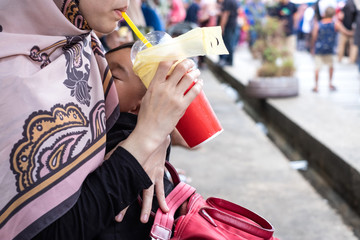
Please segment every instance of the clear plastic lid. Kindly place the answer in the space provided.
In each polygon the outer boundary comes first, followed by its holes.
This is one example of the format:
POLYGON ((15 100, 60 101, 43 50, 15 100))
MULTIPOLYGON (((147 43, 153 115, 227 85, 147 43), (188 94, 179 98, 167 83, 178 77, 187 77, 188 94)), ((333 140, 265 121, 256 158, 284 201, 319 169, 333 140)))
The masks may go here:
MULTIPOLYGON (((169 39, 171 39, 171 36, 165 32, 159 31, 153 31, 144 35, 148 42, 149 41, 152 45, 156 45, 169 39)), ((147 47, 141 40, 137 40, 134 44, 131 50, 131 59, 133 63, 134 63, 137 53, 147 48, 147 47)))

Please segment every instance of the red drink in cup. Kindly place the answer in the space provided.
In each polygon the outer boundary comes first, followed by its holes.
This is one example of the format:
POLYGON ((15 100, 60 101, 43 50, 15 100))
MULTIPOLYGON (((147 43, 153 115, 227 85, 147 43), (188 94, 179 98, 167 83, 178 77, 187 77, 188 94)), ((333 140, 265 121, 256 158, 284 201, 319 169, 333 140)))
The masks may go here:
POLYGON ((179 121, 176 127, 179 132, 191 149, 192 148, 202 143, 206 142, 212 139, 221 133, 223 130, 210 104, 203 91, 201 92, 193 101, 189 106, 183 116, 179 121))

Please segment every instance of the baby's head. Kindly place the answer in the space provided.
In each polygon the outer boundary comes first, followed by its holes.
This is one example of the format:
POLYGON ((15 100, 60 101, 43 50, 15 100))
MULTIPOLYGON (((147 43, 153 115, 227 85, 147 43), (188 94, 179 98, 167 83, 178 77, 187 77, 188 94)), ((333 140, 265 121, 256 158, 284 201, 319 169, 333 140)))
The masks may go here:
POLYGON ((117 91, 119 100, 120 110, 122 112, 127 112, 137 114, 139 110, 141 101, 146 92, 146 88, 138 76, 136 76, 133 70, 133 66, 130 55, 133 42, 129 43, 126 43, 107 52, 105 56, 109 65, 114 81, 117 91))

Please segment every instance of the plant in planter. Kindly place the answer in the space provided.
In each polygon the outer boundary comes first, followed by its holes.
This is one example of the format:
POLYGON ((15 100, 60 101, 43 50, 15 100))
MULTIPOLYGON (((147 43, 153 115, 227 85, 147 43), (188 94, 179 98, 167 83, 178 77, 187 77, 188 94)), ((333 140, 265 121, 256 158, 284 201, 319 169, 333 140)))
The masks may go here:
POLYGON ((286 48, 284 31, 281 22, 275 18, 268 17, 264 23, 257 25, 258 38, 252 48, 250 49, 254 58, 260 59, 261 65, 257 70, 257 74, 255 79, 250 80, 246 88, 247 94, 253 97, 262 98, 296 96, 298 93, 298 82, 294 75, 295 70, 293 58, 288 52, 286 48))

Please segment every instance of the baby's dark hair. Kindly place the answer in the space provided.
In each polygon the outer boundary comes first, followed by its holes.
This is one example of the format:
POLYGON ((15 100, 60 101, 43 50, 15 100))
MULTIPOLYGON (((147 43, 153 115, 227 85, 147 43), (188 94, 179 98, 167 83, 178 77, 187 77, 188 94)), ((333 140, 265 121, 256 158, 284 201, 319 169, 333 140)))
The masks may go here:
POLYGON ((105 55, 109 54, 110 53, 115 52, 122 49, 127 48, 132 48, 132 47, 134 44, 134 42, 128 42, 123 44, 122 44, 119 46, 108 51, 107 51, 105 55))

